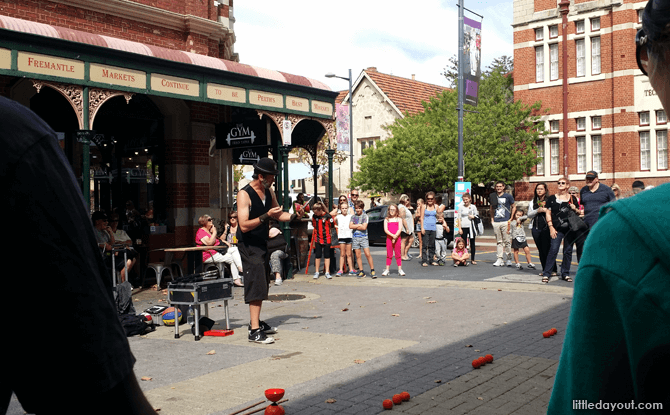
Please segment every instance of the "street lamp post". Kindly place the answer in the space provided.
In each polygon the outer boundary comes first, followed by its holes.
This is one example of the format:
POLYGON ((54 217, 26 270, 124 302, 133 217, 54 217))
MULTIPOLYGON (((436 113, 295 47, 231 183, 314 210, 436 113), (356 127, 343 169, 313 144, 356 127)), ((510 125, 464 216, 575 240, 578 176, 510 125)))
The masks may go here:
POLYGON ((350 136, 349 140, 350 154, 350 176, 351 174, 350 183, 350 189, 351 187, 351 181, 353 178, 353 174, 354 170, 353 165, 353 160, 354 156, 353 149, 353 142, 354 138, 353 131, 353 122, 352 87, 352 78, 351 69, 349 69, 349 77, 341 77, 331 73, 324 75, 328 78, 337 78, 349 81, 349 88, 348 92, 349 98, 349 132, 350 136))

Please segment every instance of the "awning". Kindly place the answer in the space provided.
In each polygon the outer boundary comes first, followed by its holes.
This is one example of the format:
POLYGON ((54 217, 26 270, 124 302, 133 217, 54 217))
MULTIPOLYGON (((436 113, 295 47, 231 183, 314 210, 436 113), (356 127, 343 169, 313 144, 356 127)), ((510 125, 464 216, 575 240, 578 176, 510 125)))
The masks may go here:
POLYGON ((332 119, 336 94, 325 83, 301 76, 179 50, 171 49, 4 16, 0 16, 0 74, 54 81, 191 100, 298 114, 308 116, 332 119))

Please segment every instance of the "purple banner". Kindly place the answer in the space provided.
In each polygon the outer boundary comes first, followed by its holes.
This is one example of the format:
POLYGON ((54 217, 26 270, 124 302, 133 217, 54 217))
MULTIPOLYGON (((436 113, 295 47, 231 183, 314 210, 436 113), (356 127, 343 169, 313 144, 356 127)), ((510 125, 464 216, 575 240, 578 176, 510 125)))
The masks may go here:
POLYGON ((349 151, 350 137, 350 130, 349 109, 348 105, 336 104, 336 135, 337 151, 349 151))
POLYGON ((464 64, 463 68, 464 74, 464 80, 466 85, 465 98, 465 103, 474 106, 478 104, 478 86, 481 75, 481 23, 464 17, 464 37, 463 50, 464 64))

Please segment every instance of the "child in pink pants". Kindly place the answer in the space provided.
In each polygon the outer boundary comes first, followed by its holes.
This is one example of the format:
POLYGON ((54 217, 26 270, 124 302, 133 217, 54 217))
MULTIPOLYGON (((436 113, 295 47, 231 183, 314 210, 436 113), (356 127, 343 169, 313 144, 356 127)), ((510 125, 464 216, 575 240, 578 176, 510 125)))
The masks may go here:
POLYGON ((386 243, 387 250, 386 267, 385 271, 381 275, 386 277, 389 273, 389 269, 394 255, 398 266, 398 274, 402 276, 406 275, 402 269, 401 244, 400 234, 403 228, 402 223, 404 219, 399 217, 399 210, 396 204, 391 204, 388 208, 387 215, 384 221, 384 230, 387 236, 386 243))

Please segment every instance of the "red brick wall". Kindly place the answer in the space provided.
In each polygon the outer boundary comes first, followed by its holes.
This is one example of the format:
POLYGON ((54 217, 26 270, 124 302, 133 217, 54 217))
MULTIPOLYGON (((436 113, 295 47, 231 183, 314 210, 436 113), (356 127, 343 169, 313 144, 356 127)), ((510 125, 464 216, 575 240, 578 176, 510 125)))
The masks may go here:
MULTIPOLYGON (((639 132, 635 131, 624 132, 622 127, 636 127, 639 122, 637 113, 622 108, 635 106, 634 76, 616 76, 618 77, 569 84, 568 106, 569 112, 588 112, 617 109, 614 114, 600 114, 603 129, 614 129, 613 133, 602 134, 602 171, 615 178, 602 181, 607 185, 618 184, 626 195, 635 179, 616 179, 617 172, 640 172, 639 132)), ((636 10, 625 10, 600 15, 601 61, 601 74, 636 69, 634 40, 636 28, 618 30, 613 33, 602 33, 614 26, 637 21, 636 10)), ((515 92, 515 99, 519 99, 528 104, 539 101, 553 118, 560 118, 560 131, 558 135, 560 160, 560 175, 564 172, 563 154, 564 150, 562 111, 563 92, 562 85, 527 90, 526 84, 535 84, 535 47, 515 48, 515 86, 522 87, 515 92)), ((568 175, 575 175, 577 162, 576 139, 571 136, 568 140, 568 175)), ((517 200, 528 200, 532 198, 535 182, 517 182, 515 186, 517 200)), ((568 78, 576 78, 576 65, 575 40, 570 40, 567 45, 568 53, 568 78)), ((514 33, 515 44, 535 41, 534 29, 527 28, 514 33)), ((647 184, 657 185, 670 180, 663 177, 641 179, 647 184)), ((549 9, 549 2, 538 0, 534 3, 536 11, 549 9)), ((559 79, 563 79, 562 67, 563 49, 559 43, 559 79)), ((576 132, 576 120, 570 117, 566 131, 576 132)), ((558 24, 560 38, 562 39, 560 18, 545 22, 546 26, 558 24)), ((557 190, 554 178, 550 180, 546 174, 550 192, 557 190)), ((588 18, 585 22, 587 38, 595 36, 590 30, 588 18)), ((567 28, 569 34, 575 34, 575 22, 570 22, 567 28)), ((571 183, 580 188, 586 184, 582 179, 571 183)), ((549 157, 546 153, 545 168, 549 168, 549 157)), ((587 113, 587 124, 592 121, 587 113)), ((593 131, 584 134, 598 134, 593 131)), ((545 56, 545 66, 549 64, 545 56)), ((585 69, 590 74, 590 66, 585 69)))
POLYGON ((167 200, 171 200, 171 207, 175 208, 200 207, 209 208, 209 183, 171 183, 167 188, 167 200))
POLYGON ((558 2, 555 0, 535 0, 534 3, 534 12, 544 11, 545 10, 556 9, 557 7, 558 2))
MULTIPOLYGON (((207 37, 178 30, 173 30, 143 22, 124 19, 103 13, 42 0, 1 0, 0 5, 0 14, 31 21, 124 39, 161 47, 177 50, 193 51, 200 54, 218 57, 223 57, 223 51, 217 41, 211 41, 207 37)), ((220 7, 225 10, 217 12, 211 0, 200 1, 200 0, 139 0, 135 2, 182 14, 189 14, 199 17, 216 21, 218 14, 228 15, 228 7, 220 7)))
POLYGON ((222 110, 222 106, 213 104, 206 103, 200 102, 190 101, 186 103, 189 106, 191 114, 191 120, 199 122, 208 122, 214 124, 219 123, 222 117, 220 113, 222 110))

